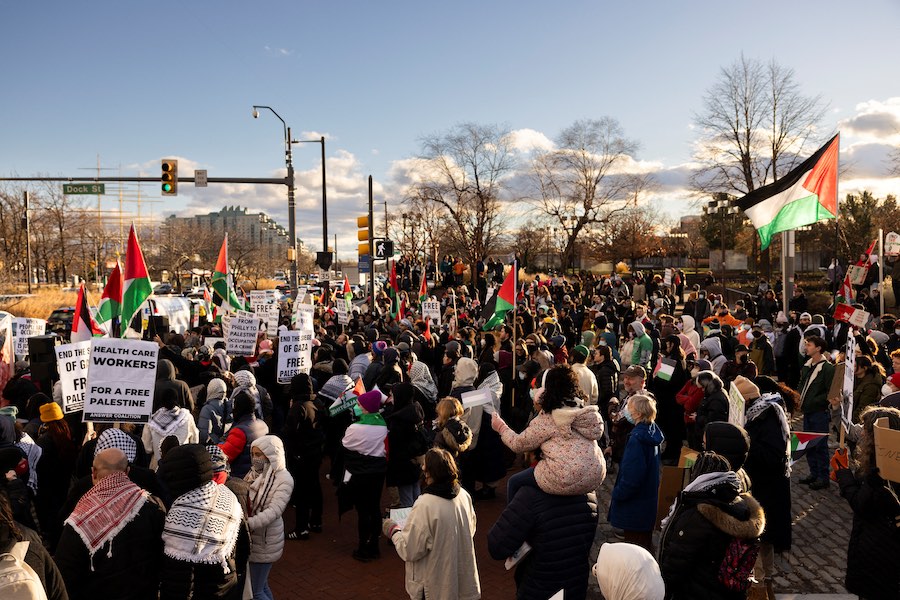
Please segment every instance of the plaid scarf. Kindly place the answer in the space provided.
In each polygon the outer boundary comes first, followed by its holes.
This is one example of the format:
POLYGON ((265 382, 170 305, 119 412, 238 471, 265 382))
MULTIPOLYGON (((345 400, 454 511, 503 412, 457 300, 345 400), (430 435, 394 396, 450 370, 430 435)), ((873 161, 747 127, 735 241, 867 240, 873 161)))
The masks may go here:
POLYGON ((121 450, 126 456, 129 463, 133 463, 136 459, 137 451, 136 441, 127 433, 120 429, 112 428, 103 431, 98 438, 94 453, 95 457, 100 452, 107 449, 115 448, 121 450))
MULTIPOLYGON (((112 540, 119 532, 135 518, 149 497, 149 493, 134 484, 124 472, 114 472, 103 478, 82 497, 65 523, 71 526, 81 538, 91 558, 107 542, 112 540)), ((112 544, 110 543, 108 557, 112 557, 112 544)), ((91 569, 93 572, 93 565, 91 560, 91 569)))
POLYGON ((242 510, 234 494, 225 487, 211 481, 178 497, 174 502, 166 517, 162 536, 164 543, 164 553, 174 559, 192 563, 219 564, 228 573, 227 561, 235 547, 243 515, 242 510))

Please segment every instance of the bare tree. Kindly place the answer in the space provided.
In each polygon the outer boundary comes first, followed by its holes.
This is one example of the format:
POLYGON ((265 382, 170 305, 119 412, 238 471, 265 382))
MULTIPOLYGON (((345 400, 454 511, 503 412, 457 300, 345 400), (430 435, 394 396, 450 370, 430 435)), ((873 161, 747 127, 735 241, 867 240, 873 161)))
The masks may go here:
POLYGON ((637 148, 637 143, 625 137, 619 122, 609 116, 596 120, 578 120, 560 133, 557 142, 557 148, 540 154, 534 160, 532 166, 532 180, 536 193, 536 201, 541 211, 554 223, 559 225, 565 241, 563 253, 566 265, 573 265, 574 253, 579 234, 594 225, 606 224, 618 212, 624 210, 629 198, 637 198, 651 183, 648 177, 623 173, 622 168, 637 148))
POLYGON ((657 209, 647 205, 634 207, 628 207, 614 213, 602 227, 596 229, 592 238, 594 254, 601 258, 614 261, 625 258, 629 260, 632 271, 636 267, 638 259, 645 257, 659 250, 661 244, 659 234, 664 228, 664 221, 657 209))
POLYGON ((462 123, 446 133, 432 135, 423 140, 416 183, 411 186, 407 195, 407 202, 437 206, 440 210, 438 219, 444 218, 451 226, 445 229, 448 237, 440 247, 462 249, 471 265, 492 252, 502 231, 501 199, 504 178, 514 166, 514 159, 507 132, 496 126, 471 123, 462 123))
MULTIPOLYGON (((818 128, 826 108, 820 96, 807 96, 802 93, 794 71, 773 60, 767 63, 742 56, 732 64, 722 68, 716 81, 706 92, 702 111, 694 117, 701 135, 695 159, 701 165, 692 178, 692 187, 701 194, 726 193, 742 196, 779 178, 805 159, 822 140, 818 128)), ((761 260, 768 276, 770 267, 767 249, 761 260)), ((754 241, 753 252, 755 261, 757 243, 754 241)))

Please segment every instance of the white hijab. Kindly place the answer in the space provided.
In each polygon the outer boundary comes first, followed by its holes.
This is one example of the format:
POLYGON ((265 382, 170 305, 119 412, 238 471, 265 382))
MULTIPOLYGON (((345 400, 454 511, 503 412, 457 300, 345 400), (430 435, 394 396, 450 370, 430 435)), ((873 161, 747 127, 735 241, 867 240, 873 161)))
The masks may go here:
POLYGON ((664 600, 665 588, 659 567, 652 555, 645 549, 629 543, 604 543, 601 547, 596 564, 592 567, 592 573, 597 579, 601 591, 606 600, 664 600))

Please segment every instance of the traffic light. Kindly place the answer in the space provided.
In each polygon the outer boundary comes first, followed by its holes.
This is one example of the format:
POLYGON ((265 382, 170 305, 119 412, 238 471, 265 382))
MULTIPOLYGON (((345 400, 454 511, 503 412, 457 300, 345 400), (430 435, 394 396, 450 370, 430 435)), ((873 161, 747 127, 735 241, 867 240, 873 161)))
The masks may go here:
POLYGON ((357 218, 358 234, 358 241, 363 242, 358 244, 358 256, 365 256, 370 255, 371 246, 370 231, 370 224, 368 216, 362 216, 357 218))
POLYGON ((173 196, 177 195, 178 179, 178 161, 174 159, 163 159, 161 163, 161 191, 163 196, 173 196))

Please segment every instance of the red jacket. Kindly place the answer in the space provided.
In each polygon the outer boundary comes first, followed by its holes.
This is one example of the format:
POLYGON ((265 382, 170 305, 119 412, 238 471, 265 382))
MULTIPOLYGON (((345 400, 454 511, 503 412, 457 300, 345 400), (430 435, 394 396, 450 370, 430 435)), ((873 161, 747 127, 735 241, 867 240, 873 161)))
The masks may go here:
POLYGON ((685 423, 694 423, 694 416, 704 396, 704 391, 693 383, 690 379, 676 395, 676 402, 684 408, 684 417, 685 423))

